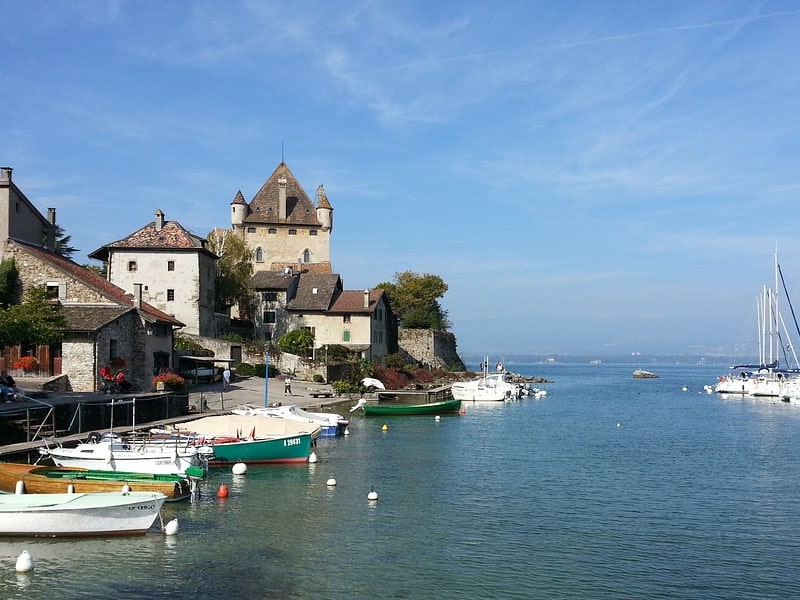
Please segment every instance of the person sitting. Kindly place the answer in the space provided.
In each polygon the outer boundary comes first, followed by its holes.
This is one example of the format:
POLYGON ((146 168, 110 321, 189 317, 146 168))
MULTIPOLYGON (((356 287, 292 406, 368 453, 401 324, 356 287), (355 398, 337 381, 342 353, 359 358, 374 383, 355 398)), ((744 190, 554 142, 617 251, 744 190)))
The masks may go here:
POLYGON ((15 382, 5 369, 0 374, 0 394, 4 402, 8 403, 14 401, 15 397, 15 382))
POLYGON ((122 393, 127 393, 132 389, 132 384, 127 380, 123 371, 119 371, 114 378, 114 382, 122 393))

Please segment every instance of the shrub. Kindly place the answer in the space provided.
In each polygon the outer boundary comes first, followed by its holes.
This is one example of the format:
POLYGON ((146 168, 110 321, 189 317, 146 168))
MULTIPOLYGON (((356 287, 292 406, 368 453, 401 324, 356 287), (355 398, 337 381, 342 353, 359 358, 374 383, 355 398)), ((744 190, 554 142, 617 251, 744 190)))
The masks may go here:
POLYGON ((249 377, 254 375, 254 368, 252 364, 246 363, 241 363, 236 367, 235 371, 237 376, 249 377))
POLYGON ((342 380, 332 381, 331 385, 336 393, 340 394, 347 393, 359 393, 361 390, 361 384, 342 380))
POLYGON ((26 372, 30 372, 36 369, 38 365, 37 361, 34 357, 30 356, 24 356, 12 364, 15 369, 20 369, 26 372))
POLYGON ((185 392, 185 379, 182 377, 174 373, 164 373, 153 377, 152 382, 153 389, 156 389, 158 383, 163 383, 164 390, 176 392, 185 392))
POLYGON ((315 383, 324 383, 325 381, 323 376, 319 374, 314 374, 312 380, 315 383))

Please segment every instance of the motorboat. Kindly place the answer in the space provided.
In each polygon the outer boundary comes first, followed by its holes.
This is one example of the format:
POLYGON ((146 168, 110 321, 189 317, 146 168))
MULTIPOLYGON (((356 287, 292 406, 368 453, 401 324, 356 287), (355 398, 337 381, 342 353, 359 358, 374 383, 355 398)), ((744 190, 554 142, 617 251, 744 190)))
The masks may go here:
POLYGON ((254 407, 246 405, 233 410, 234 414, 249 416, 264 416, 281 418, 303 423, 319 425, 321 429, 320 436, 325 437, 335 436, 344 434, 350 421, 339 414, 331 413, 309 412, 296 405, 280 405, 265 407, 254 407))
POLYGON ((152 527, 166 498, 165 494, 149 492, 113 492, 105 493, 0 494, 0 535, 34 537, 73 537, 144 534, 152 527))
POLYGON ((509 373, 503 372, 501 373, 486 373, 478 379, 470 381, 453 383, 451 387, 453 398, 457 400, 478 402, 483 401, 493 402, 519 399, 526 394, 526 388, 522 385, 508 381, 509 373))

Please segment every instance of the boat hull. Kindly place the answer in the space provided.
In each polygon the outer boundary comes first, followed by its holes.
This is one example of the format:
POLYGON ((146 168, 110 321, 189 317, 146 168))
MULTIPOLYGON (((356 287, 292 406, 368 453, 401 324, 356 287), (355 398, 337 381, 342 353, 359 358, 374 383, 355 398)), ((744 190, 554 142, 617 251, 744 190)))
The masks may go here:
POLYGON ((189 480, 178 475, 159 475, 138 473, 103 471, 62 467, 41 466, 13 463, 0 463, 0 492, 15 493, 19 481, 23 483, 25 493, 65 493, 71 490, 75 493, 120 492, 125 486, 129 491, 140 492, 160 493, 166 496, 167 501, 175 501, 189 498, 191 494, 191 484, 189 480))
POLYGON ((452 400, 422 404, 367 404, 362 407, 366 416, 397 416, 459 413, 461 406, 461 400, 454 399, 452 400))
POLYGON ((146 533, 154 524, 165 499, 165 495, 156 493, 115 493, 71 494, 12 494, 0 495, 0 535, 26 537, 75 537, 133 535, 146 533))
POLYGON ((266 439, 242 440, 218 443, 209 440, 214 450, 214 457, 209 463, 213 465, 235 464, 240 462, 248 464, 291 463, 306 463, 311 452, 312 438, 311 434, 300 434, 291 436, 266 439))

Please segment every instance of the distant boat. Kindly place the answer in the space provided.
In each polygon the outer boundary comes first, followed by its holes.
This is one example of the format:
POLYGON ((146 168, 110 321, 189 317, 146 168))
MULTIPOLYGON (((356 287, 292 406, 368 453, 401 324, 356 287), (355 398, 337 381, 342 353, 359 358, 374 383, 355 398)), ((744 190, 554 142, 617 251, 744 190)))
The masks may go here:
POLYGON ((638 369, 633 372, 633 378, 643 379, 656 378, 660 377, 656 374, 645 370, 638 369))
POLYGON ((145 534, 153 525, 166 498, 163 494, 146 492, 115 492, 114 493, 0 494, 0 535, 34 537, 73 537, 145 534))

